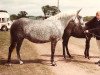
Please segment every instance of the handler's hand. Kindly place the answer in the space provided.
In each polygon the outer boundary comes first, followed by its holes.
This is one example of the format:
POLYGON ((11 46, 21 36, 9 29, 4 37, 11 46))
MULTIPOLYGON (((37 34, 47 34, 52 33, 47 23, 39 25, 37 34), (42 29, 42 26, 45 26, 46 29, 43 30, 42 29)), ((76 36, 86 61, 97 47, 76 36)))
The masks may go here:
POLYGON ((89 30, 85 30, 84 33, 89 33, 89 30))

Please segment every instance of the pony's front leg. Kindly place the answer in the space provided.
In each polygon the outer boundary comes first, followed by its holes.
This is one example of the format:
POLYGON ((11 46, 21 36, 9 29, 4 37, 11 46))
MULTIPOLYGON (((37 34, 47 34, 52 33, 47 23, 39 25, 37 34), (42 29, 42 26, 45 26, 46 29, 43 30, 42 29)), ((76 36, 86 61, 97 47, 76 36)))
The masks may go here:
POLYGON ((55 40, 51 42, 51 62, 52 66, 55 66, 56 64, 54 60, 55 47, 56 47, 57 41, 55 41, 55 40))
MULTIPOLYGON (((63 39, 64 50, 65 50, 66 47, 67 56, 68 54, 69 58, 73 58, 72 57, 69 52, 68 48, 68 44, 69 38, 68 36, 67 38, 63 39)), ((66 59, 66 56, 65 57, 66 59)), ((63 51, 63 52, 64 52, 64 51, 63 51)))
POLYGON ((64 43, 64 41, 62 42, 63 50, 63 55, 66 60, 66 58, 65 47, 66 47, 64 43))

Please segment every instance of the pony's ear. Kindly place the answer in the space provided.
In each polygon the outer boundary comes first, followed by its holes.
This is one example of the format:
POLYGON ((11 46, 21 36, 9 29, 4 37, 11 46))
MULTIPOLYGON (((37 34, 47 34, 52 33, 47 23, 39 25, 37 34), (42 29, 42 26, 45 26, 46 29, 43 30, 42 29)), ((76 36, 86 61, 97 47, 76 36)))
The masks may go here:
POLYGON ((77 16, 79 14, 82 9, 81 7, 81 9, 77 11, 77 16))

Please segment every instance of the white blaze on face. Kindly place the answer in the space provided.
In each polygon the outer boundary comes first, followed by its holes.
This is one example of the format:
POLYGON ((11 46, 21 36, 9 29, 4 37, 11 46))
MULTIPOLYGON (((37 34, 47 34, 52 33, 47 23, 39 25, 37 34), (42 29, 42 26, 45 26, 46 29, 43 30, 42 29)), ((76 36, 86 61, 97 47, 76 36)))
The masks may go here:
POLYGON ((74 17, 73 19, 77 25, 78 24, 80 23, 81 25, 85 25, 85 22, 83 21, 83 17, 79 16, 80 17, 74 17))
POLYGON ((96 40, 99 51, 100 49, 100 40, 96 40))
POLYGON ((83 25, 84 24, 83 17, 81 17, 80 21, 83 25))
POLYGON ((79 22, 78 18, 75 16, 74 17, 73 15, 72 20, 74 20, 74 21, 77 25, 79 22))

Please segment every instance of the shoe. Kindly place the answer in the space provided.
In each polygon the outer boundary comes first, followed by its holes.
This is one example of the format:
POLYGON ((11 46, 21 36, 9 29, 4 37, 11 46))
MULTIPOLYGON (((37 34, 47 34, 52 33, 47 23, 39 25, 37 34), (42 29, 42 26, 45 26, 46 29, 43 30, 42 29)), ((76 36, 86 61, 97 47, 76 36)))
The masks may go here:
POLYGON ((98 62, 96 62, 94 63, 100 65, 100 59, 98 62))

